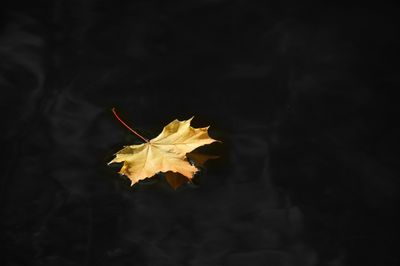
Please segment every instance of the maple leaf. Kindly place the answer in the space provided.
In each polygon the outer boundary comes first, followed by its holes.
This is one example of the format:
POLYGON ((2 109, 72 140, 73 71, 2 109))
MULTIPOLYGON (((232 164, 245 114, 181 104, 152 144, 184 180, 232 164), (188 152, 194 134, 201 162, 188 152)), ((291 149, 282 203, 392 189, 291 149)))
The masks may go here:
POLYGON ((198 147, 218 141, 211 138, 208 134, 208 127, 198 128, 194 128, 190 126, 193 117, 187 120, 180 121, 176 119, 163 128, 162 132, 156 137, 150 140, 143 137, 124 123, 117 115, 114 108, 113 111, 114 114, 125 126, 146 142, 138 145, 132 145, 126 146, 115 154, 115 158, 107 164, 116 163, 124 163, 119 173, 125 175, 131 180, 131 185, 133 185, 141 180, 151 177, 160 172, 166 173, 169 172, 178 173, 191 180, 198 169, 188 161, 187 153, 189 153, 198 147))

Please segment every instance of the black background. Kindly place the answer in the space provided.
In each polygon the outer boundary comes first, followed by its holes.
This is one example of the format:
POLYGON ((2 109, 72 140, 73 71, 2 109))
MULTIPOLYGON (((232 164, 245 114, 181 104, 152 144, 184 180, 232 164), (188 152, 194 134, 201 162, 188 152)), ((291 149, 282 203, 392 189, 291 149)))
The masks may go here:
POLYGON ((54 1, 11 2, 2 4, 0 46, 2 137, 1 221, 3 252, 1 265, 272 265, 398 265, 398 259, 394 245, 398 238, 397 211, 399 156, 398 99, 389 93, 399 89, 398 60, 398 9, 393 5, 319 5, 285 1, 270 3, 263 1, 194 0, 186 1, 54 1), (220 155, 220 159, 210 161, 196 178, 193 185, 186 185, 174 192, 160 176, 130 188, 128 180, 117 174, 118 167, 105 165, 123 145, 138 143, 138 139, 118 123, 110 112, 115 106, 125 121, 151 139, 173 118, 186 119, 194 115, 194 127, 211 125, 210 135, 224 142, 204 148, 207 152, 220 155))

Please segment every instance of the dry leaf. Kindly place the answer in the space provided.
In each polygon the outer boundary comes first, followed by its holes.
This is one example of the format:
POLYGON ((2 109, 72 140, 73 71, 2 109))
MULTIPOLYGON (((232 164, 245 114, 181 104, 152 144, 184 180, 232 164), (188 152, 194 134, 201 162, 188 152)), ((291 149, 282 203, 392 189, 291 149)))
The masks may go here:
POLYGON ((189 125, 193 118, 183 121, 175 120, 168 124, 158 136, 143 144, 126 146, 115 154, 115 158, 108 164, 124 162, 119 173, 127 176, 131 181, 131 186, 141 180, 151 177, 160 172, 169 172, 180 173, 190 180, 198 170, 195 166, 190 164, 186 155, 198 147, 218 141, 209 137, 208 132, 209 127, 199 128, 194 128, 189 125))

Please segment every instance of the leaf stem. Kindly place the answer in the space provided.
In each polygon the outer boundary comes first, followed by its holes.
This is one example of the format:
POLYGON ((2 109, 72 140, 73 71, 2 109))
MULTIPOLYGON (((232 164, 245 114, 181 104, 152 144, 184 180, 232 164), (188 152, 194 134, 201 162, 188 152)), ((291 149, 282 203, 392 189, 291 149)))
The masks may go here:
POLYGON ((140 134, 130 127, 120 118, 116 112, 114 107, 113 106, 112 111, 114 115, 119 121, 120 122, 129 130, 137 136, 143 140, 148 143, 149 141, 149 140, 140 135, 140 134))

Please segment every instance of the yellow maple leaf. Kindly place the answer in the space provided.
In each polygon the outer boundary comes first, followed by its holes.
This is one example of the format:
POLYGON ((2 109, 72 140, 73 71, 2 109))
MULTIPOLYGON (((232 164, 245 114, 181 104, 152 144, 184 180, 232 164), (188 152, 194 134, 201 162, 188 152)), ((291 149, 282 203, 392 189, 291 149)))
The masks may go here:
POLYGON ((127 176, 131 181, 131 186, 139 181, 151 177, 160 172, 166 173, 170 171, 175 173, 179 173, 186 177, 190 180, 198 170, 195 166, 189 163, 186 154, 201 146, 213 143, 217 141, 208 135, 208 127, 198 128, 191 127, 190 123, 193 117, 187 120, 182 121, 176 120, 173 121, 163 128, 162 132, 156 137, 150 140, 145 139, 127 125, 118 117, 113 109, 115 116, 129 129, 145 141, 143 144, 126 146, 115 154, 115 158, 108 163, 124 163, 119 173, 127 176))

